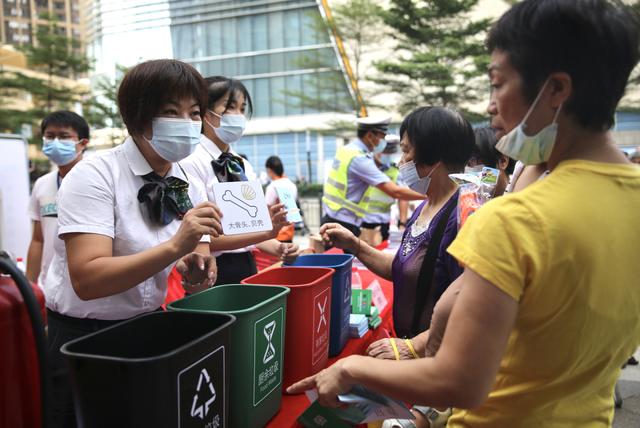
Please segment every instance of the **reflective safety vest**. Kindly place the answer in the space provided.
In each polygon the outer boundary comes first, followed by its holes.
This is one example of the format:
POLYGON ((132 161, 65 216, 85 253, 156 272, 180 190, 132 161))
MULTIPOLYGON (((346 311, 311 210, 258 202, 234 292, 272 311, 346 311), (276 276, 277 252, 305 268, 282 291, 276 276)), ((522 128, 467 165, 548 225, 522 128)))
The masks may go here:
POLYGON ((368 187, 359 201, 352 201, 347 198, 348 176, 348 172, 350 165, 354 158, 361 156, 365 156, 366 152, 346 146, 338 149, 327 180, 324 184, 322 202, 330 209, 335 212, 341 209, 345 209, 353 213, 359 218, 363 218, 367 213, 370 192, 372 187, 368 187))
MULTIPOLYGON (((371 191, 369 199, 368 213, 375 214, 389 214, 391 207, 396 200, 376 187, 370 187, 371 191)), ((383 173, 390 178, 392 182, 396 183, 399 175, 399 170, 397 166, 392 165, 383 173)))

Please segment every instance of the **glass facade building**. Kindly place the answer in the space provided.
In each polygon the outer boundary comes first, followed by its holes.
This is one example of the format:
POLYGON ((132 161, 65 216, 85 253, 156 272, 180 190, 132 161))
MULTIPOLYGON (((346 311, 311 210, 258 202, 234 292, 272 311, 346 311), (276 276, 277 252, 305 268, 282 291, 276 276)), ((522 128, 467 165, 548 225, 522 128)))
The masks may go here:
POLYGON ((260 1, 232 0, 213 1, 209 0, 90 0, 85 5, 87 20, 87 50, 95 62, 96 76, 116 76, 116 64, 130 66, 143 60, 167 57, 183 60, 193 65, 205 76, 221 75, 237 78, 245 84, 252 98, 254 109, 247 133, 238 144, 237 150, 245 154, 257 170, 263 170, 266 158, 273 154, 281 157, 287 174, 291 177, 317 182, 323 181, 326 163, 333 159, 339 139, 330 130, 335 116, 355 118, 355 98, 349 86, 342 61, 334 41, 323 25, 319 5, 315 0, 264 0, 260 1), (320 133, 318 129, 330 129, 320 133))
POLYGON ((254 118, 318 113, 325 111, 352 112, 354 106, 333 45, 327 32, 320 24, 321 17, 316 2, 312 0, 270 0, 258 2, 194 0, 196 1, 170 3, 171 25, 171 35, 174 55, 196 66, 204 76, 222 75, 236 77, 245 83, 254 101, 254 118))
POLYGON ((59 32, 64 33, 66 37, 81 40, 80 9, 80 0, 0 0, 0 44, 8 44, 18 46, 31 44, 35 42, 35 35, 38 25, 47 23, 39 17, 46 14, 58 21, 59 32))

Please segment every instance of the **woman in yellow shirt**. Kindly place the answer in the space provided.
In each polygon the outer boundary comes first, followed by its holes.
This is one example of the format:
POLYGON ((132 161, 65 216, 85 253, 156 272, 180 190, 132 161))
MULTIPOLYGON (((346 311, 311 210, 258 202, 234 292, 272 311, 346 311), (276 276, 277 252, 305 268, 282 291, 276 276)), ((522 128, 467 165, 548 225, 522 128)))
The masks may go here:
POLYGON ((435 357, 404 361, 389 361, 360 356, 349 357, 289 388, 294 392, 316 387, 322 405, 338 406, 337 396, 357 383, 407 402, 440 407, 456 407, 448 427, 609 427, 613 417, 613 388, 621 366, 640 344, 640 288, 636 286, 640 273, 637 255, 640 251, 640 171, 621 154, 608 131, 632 69, 638 62, 639 23, 622 5, 604 0, 526 0, 513 6, 492 28, 487 43, 492 56, 489 69, 492 91, 488 111, 500 139, 499 151, 526 164, 547 163, 550 175, 520 192, 491 201, 469 219, 448 251, 466 268, 459 279, 464 285, 452 311, 441 347, 435 357))

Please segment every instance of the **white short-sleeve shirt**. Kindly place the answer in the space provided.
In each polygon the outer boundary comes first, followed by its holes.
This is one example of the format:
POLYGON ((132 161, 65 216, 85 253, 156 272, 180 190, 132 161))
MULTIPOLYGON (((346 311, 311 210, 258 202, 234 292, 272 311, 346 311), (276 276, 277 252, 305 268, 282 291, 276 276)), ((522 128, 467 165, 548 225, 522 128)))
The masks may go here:
POLYGON ((271 182, 267 187, 265 191, 265 200, 268 205, 273 205, 277 203, 279 199, 277 193, 276 188, 284 188, 288 189, 295 199, 297 199, 297 186, 287 177, 282 177, 271 182))
MULTIPOLYGON (((218 159, 222 152, 216 145, 216 144, 204 135, 201 135, 200 143, 192 155, 179 163, 188 175, 199 181, 199 185, 205 189, 208 200, 215 203, 213 184, 219 182, 213 170, 211 163, 213 159, 218 159)), ((243 158, 246 178, 250 181, 255 180, 257 176, 250 162, 243 158)), ((251 245, 246 247, 233 250, 228 250, 212 253, 216 257, 224 253, 241 253, 251 251, 255 246, 251 245)), ((235 150, 231 146, 228 151, 234 155, 239 156, 235 150)))
POLYGON ((29 211, 31 220, 39 222, 42 230, 43 240, 43 246, 40 271, 37 281, 41 285, 45 283, 47 271, 53 256, 54 250, 54 243, 59 240, 57 233, 57 211, 56 198, 58 187, 59 174, 57 170, 48 173, 37 179, 34 184, 30 198, 29 211))
MULTIPOLYGON (((169 240, 178 230, 181 221, 175 220, 165 226, 152 225, 147 219, 137 198, 138 191, 144 184, 143 175, 153 171, 133 140, 129 136, 124 144, 76 165, 65 178, 58 192, 58 236, 70 233, 90 233, 104 235, 113 239, 113 256, 127 256, 149 249, 169 240)), ((57 247, 47 275, 47 281, 44 287, 47 307, 56 312, 73 317, 109 320, 127 319, 137 315, 155 310, 163 303, 166 293, 168 276, 173 265, 169 266, 131 289, 115 295, 86 301, 81 300, 74 291, 70 280, 64 243, 57 247)), ((189 182, 189 195, 194 206, 206 200, 204 191, 197 181, 184 174, 178 164, 174 163, 166 177, 173 176, 189 182)), ((209 242, 208 234, 201 241, 209 242)))

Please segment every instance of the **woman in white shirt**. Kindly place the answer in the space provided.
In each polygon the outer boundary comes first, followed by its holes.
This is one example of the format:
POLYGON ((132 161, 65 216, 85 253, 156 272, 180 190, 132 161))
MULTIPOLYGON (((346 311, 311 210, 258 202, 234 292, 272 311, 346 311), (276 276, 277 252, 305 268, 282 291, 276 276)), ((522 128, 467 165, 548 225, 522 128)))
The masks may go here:
POLYGON ((174 263, 183 275, 185 289, 192 292, 207 288, 215 281, 216 271, 215 259, 209 253, 209 237, 221 233, 219 209, 207 200, 203 190, 184 171, 178 162, 190 154, 199 143, 202 116, 206 108, 206 85, 201 75, 188 64, 172 60, 154 60, 137 65, 124 76, 118 94, 118 106, 130 135, 123 144, 99 156, 78 164, 66 177, 58 193, 59 240, 44 286, 48 315, 49 354, 53 385, 53 426, 76 426, 66 365, 59 350, 64 343, 120 321, 159 309, 165 298, 168 274, 174 263))
MULTIPOLYGON (((246 114, 252 112, 252 102, 246 87, 238 80, 220 76, 206 78, 208 89, 208 108, 203 115, 203 133, 200 144, 193 154, 181 164, 189 174, 198 179, 204 186, 209 201, 215 201, 213 190, 213 183, 254 180, 257 178, 253 168, 249 161, 240 157, 233 147, 241 138, 246 125, 246 114)), ((283 204, 270 206, 273 226, 271 231, 220 237, 211 241, 211 251, 216 256, 218 269, 217 284, 230 284, 237 283, 257 272, 256 263, 250 251, 256 246, 261 250, 289 262, 293 262, 300 252, 298 245, 291 243, 281 243, 275 239, 282 227, 289 224, 286 220, 286 212, 283 204)))

